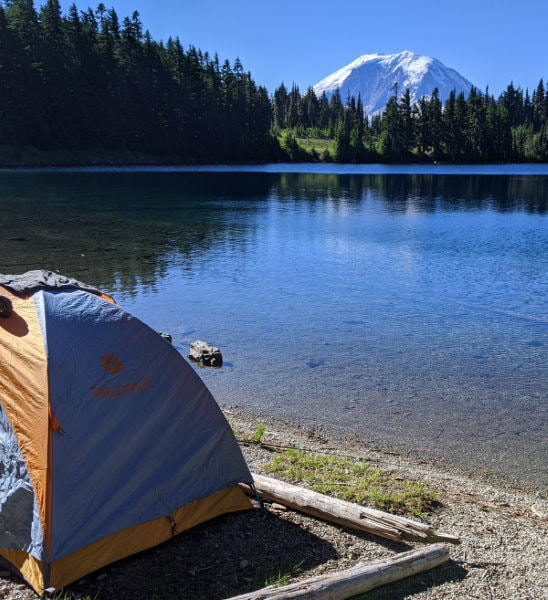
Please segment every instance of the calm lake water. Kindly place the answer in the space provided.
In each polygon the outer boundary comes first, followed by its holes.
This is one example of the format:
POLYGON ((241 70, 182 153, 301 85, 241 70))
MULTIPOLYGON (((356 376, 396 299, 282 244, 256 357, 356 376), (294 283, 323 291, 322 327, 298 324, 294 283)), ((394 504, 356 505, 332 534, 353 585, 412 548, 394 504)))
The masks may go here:
POLYGON ((339 428, 381 446, 432 456, 467 467, 482 468, 540 485, 546 484, 548 367, 548 165, 462 167, 315 165, 268 165, 253 167, 83 169, 0 171, 0 272, 13 273, 44 267, 87 281, 112 293, 120 304, 154 328, 172 333, 175 346, 186 355, 190 340, 203 339, 222 348, 226 363, 222 370, 199 370, 220 404, 234 405, 306 423, 339 428))

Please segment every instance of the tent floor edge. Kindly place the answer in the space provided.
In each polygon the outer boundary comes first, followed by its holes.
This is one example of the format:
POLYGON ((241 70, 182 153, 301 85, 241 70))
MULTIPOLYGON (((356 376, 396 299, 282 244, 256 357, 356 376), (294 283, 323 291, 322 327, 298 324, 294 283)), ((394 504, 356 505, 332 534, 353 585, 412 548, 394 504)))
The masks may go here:
MULTIPOLYGON (((108 536, 53 562, 51 568, 50 586, 58 590, 92 572, 112 563, 165 542, 173 537, 173 530, 169 520, 164 516, 123 530, 108 536)), ((193 501, 177 509, 170 515, 175 522, 177 534, 181 533, 199 524, 226 513, 252 509, 251 504, 243 491, 237 484, 216 492, 204 498, 193 501)))

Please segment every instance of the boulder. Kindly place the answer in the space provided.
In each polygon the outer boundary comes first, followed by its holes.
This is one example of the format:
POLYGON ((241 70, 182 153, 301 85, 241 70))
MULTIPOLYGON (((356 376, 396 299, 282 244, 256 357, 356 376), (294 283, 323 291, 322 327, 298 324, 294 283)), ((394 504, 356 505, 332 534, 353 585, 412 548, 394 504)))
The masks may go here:
POLYGON ((190 352, 188 358, 196 362, 202 366, 217 367, 221 367, 223 362, 222 355, 219 348, 209 345, 203 341, 198 340, 192 342, 190 345, 190 352))

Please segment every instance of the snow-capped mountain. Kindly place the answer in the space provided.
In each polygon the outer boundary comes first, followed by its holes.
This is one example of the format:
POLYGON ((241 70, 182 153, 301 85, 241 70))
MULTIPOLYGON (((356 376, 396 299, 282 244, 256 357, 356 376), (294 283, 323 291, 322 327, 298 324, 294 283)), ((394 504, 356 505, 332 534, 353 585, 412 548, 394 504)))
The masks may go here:
POLYGON ((397 84, 398 95, 402 94, 408 86, 410 90, 412 102, 417 102, 422 96, 429 96, 437 86, 442 102, 447 99, 451 90, 464 91, 466 95, 473 85, 455 70, 446 66, 437 59, 406 51, 396 54, 365 54, 348 65, 329 75, 313 86, 318 97, 325 91, 329 99, 338 88, 344 103, 348 95, 357 97, 360 92, 365 113, 371 115, 383 110, 390 97, 394 95, 394 84, 397 84))

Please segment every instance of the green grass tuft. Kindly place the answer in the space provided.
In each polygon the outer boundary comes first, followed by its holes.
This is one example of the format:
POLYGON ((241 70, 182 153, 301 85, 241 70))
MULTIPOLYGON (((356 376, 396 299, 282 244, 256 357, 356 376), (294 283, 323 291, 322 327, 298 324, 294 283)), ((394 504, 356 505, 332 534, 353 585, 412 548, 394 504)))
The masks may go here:
POLYGON ((261 442, 263 437, 264 437, 266 431, 266 427, 264 423, 259 423, 257 426, 254 436, 253 441, 259 443, 257 442, 261 442))
POLYGON ((301 570, 302 561, 296 564, 289 564, 278 567, 276 571, 267 576, 264 582, 264 587, 273 586, 282 586, 287 584, 291 578, 293 576, 299 573, 301 570))
POLYGON ((424 483, 400 478, 389 472, 384 472, 371 466, 365 461, 356 461, 349 457, 329 456, 308 453, 298 450, 288 450, 281 454, 275 455, 267 467, 267 471, 295 483, 303 483, 315 491, 351 502, 370 505, 376 508, 397 513, 405 513, 420 516, 431 509, 437 498, 436 494, 428 490, 424 483))

